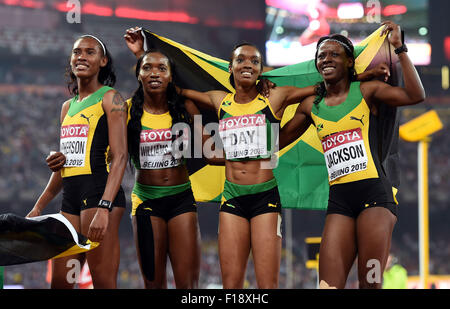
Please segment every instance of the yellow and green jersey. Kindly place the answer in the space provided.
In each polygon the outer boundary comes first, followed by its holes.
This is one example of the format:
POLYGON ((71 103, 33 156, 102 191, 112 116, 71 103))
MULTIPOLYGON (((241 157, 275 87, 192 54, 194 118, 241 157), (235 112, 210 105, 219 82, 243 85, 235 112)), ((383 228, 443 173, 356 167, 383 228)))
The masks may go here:
POLYGON ((66 157, 66 162, 62 171, 62 177, 68 177, 80 175, 87 175, 99 172, 107 172, 107 153, 109 146, 108 128, 107 119, 102 106, 104 94, 114 88, 104 86, 78 103, 78 95, 72 99, 67 113, 62 123, 60 138, 60 150, 66 157))
POLYGON ((269 158, 275 142, 273 136, 272 128, 271 124, 279 125, 281 119, 276 116, 272 108, 268 99, 259 94, 250 102, 244 104, 235 102, 234 97, 234 93, 228 93, 220 104, 218 112, 219 122, 219 132, 225 151, 225 158, 232 161, 251 160, 269 158))
MULTIPOLYGON (((154 114, 148 113, 144 108, 141 120, 141 125, 142 127, 140 135, 139 154, 139 162, 132 160, 136 169, 159 169, 175 167, 184 164, 184 159, 181 155, 174 157, 174 147, 183 144, 183 147, 187 147, 188 139, 188 132, 184 129, 183 135, 175 138, 172 133, 172 118, 169 112, 162 114, 154 114)), ((130 98, 127 102, 130 110, 132 102, 130 98)), ((127 119, 130 120, 130 112, 127 119)))
POLYGON ((371 113, 369 108, 360 90, 360 82, 352 82, 349 91, 347 98, 344 102, 336 106, 327 106, 323 98, 318 104, 314 104, 311 112, 311 116, 317 131, 323 149, 330 185, 345 183, 366 179, 377 178, 384 174, 381 167, 378 150, 377 121, 371 113))

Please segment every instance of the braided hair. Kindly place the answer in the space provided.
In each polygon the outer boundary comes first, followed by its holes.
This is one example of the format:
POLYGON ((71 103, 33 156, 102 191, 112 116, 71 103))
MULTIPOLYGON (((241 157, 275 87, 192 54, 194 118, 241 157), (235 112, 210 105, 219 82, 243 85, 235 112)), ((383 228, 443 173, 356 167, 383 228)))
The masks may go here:
MULTIPOLYGON (((103 85, 111 87, 115 86, 116 79, 115 70, 112 57, 109 51, 106 47, 106 45, 97 38, 95 38, 102 51, 102 53, 107 52, 103 55, 108 59, 106 66, 100 68, 98 76, 98 81, 103 85)), ((72 71, 70 63, 70 57, 69 59, 69 64, 66 68, 65 75, 67 79, 67 85, 70 95, 79 95, 77 79, 72 71)), ((83 38, 88 36, 80 36, 75 42, 83 38)))
MULTIPOLYGON (((345 52, 347 56, 353 60, 353 64, 351 68, 349 68, 348 74, 350 82, 355 81, 357 76, 356 71, 354 67, 355 64, 354 47, 351 41, 346 37, 342 35, 338 34, 333 34, 333 35, 321 37, 318 42, 316 47, 315 60, 315 66, 318 71, 317 64, 317 58, 319 49, 321 45, 327 41, 331 41, 339 43, 343 47, 345 52)), ((316 93, 316 97, 313 104, 318 104, 326 95, 326 90, 325 83, 322 81, 316 85, 315 91, 316 93)))
MULTIPOLYGON (((127 131, 128 137, 128 150, 130 155, 130 159, 135 162, 139 162, 139 153, 140 135, 142 128, 141 119, 143 114, 144 98, 144 90, 141 82, 139 82, 139 86, 135 91, 131 99, 130 118, 127 131)), ((175 84, 173 82, 169 82, 166 92, 167 96, 167 102, 169 113, 172 118, 172 126, 176 123, 183 122, 189 124, 192 120, 190 115, 185 108, 184 99, 176 90, 175 84)), ((136 78, 138 78, 143 59, 148 53, 159 53, 165 56, 168 60, 173 80, 175 77, 175 66, 171 59, 164 52, 154 49, 150 49, 143 54, 138 60, 136 65, 135 74, 136 78)), ((175 134, 171 137, 175 140, 175 134)))

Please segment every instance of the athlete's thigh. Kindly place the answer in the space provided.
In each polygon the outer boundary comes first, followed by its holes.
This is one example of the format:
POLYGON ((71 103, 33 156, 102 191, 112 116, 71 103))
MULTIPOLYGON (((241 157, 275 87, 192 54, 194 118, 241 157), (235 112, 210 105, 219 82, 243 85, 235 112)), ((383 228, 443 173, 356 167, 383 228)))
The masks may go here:
POLYGON ((259 215, 251 219, 251 244, 252 252, 255 268, 256 277, 259 288, 277 288, 280 267, 282 242, 281 233, 281 214, 274 212, 259 215))
POLYGON ((236 261, 245 260, 246 264, 249 253, 250 247, 250 224, 248 220, 242 217, 231 214, 230 213, 220 212, 219 215, 219 253, 221 257, 236 261))
MULTIPOLYGON (((86 253, 88 263, 93 282, 95 288, 116 288, 117 282, 117 276, 120 260, 120 243, 118 231, 121 219, 125 209, 121 207, 114 207, 112 211, 109 214, 108 227, 104 237, 98 247, 86 253)), ((83 233, 87 234, 89 230, 89 227, 98 208, 91 208, 81 211, 81 224, 83 233)))
POLYGON ((198 281, 200 266, 200 258, 201 254, 200 245, 200 232, 196 212, 186 212, 175 217, 169 220, 168 224, 169 250, 169 255, 174 275, 177 288, 194 288, 198 281))
POLYGON ((232 214, 224 212, 219 212, 219 256, 222 274, 222 279, 224 288, 242 288, 247 264, 250 251, 250 224, 248 220, 242 217, 232 214))
POLYGON ((365 288, 381 288, 381 282, 383 271, 385 267, 390 248, 393 229, 396 222, 396 218, 388 209, 381 207, 372 207, 361 212, 357 219, 357 232, 358 254, 358 274, 360 287, 365 288))
POLYGON ((319 257, 319 279, 322 284, 322 280, 331 287, 344 288, 348 274, 352 266, 356 256, 357 251, 356 242, 356 223, 354 218, 339 214, 328 214, 326 218, 320 246, 319 257))
MULTIPOLYGON (((112 260, 118 259, 120 255, 120 249, 119 236, 118 232, 121 219, 125 209, 121 207, 114 207, 112 211, 109 214, 107 230, 103 239, 99 244, 98 247, 91 251, 87 252, 87 255, 91 272, 94 265, 92 264, 99 264, 106 266, 111 264, 112 260)), ((87 235, 93 219, 97 211, 97 208, 90 208, 81 211, 81 229, 83 234, 87 235)))
MULTIPOLYGON (((166 221, 160 217, 152 216, 147 216, 146 218, 152 229, 151 239, 149 239, 148 235, 140 235, 140 230, 137 225, 137 221, 135 216, 133 216, 133 230, 140 267, 143 274, 144 263, 148 268, 152 268, 154 273, 154 278, 147 278, 143 275, 146 288, 167 288, 166 272, 166 268, 168 249, 168 229, 166 221), (146 259, 141 253, 141 250, 139 242, 139 237, 146 237, 146 243, 141 245, 153 246, 153 258, 146 259)), ((143 220, 141 224, 145 224, 145 220, 143 220)))

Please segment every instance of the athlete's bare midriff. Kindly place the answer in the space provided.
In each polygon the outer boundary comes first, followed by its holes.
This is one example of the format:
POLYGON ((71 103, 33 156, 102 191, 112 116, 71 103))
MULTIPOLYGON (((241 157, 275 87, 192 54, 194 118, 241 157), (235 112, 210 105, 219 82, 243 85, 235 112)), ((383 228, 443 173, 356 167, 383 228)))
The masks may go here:
POLYGON ((183 184, 189 181, 189 177, 187 169, 185 165, 181 165, 181 166, 163 169, 146 170, 142 169, 138 169, 136 173, 136 181, 141 184, 145 185, 154 186, 173 186, 183 184))
POLYGON ((266 182, 274 178, 273 172, 270 166, 270 159, 266 159, 262 160, 236 161, 229 161, 227 160, 225 164, 226 168, 226 179, 231 182, 236 184, 249 185, 257 184, 266 182))

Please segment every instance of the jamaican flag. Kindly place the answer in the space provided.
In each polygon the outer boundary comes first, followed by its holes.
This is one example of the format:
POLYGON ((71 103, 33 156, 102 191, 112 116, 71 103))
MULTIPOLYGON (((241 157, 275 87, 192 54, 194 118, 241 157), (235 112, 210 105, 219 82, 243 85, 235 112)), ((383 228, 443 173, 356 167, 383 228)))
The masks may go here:
MULTIPOLYGON (((327 172, 322 148, 314 128, 312 125, 299 139, 279 151, 279 161, 274 173, 278 183, 283 208, 314 209, 326 210, 329 190, 327 172)), ((144 29, 145 49, 156 48, 165 52, 175 63, 175 71, 174 81, 179 87, 201 91, 219 90, 235 92, 229 82, 228 61, 217 58, 173 41, 144 29)), ((224 167, 207 165, 202 159, 188 160, 188 167, 193 190, 196 200, 201 202, 220 201, 225 179, 224 167)), ((393 61, 391 49, 385 35, 380 37, 381 27, 355 47, 356 68, 357 74, 382 62, 391 64, 391 77, 396 68, 392 66, 393 61)), ((308 61, 265 72, 263 76, 274 82, 279 86, 287 85, 301 87, 313 85, 321 81, 321 77, 316 70, 313 59, 308 61)), ((281 122, 281 127, 293 117, 298 104, 294 104, 286 109, 281 122)), ((200 110, 205 122, 218 121, 216 114, 200 110)), ((387 155, 391 149, 387 147, 387 155)), ((384 134, 389 138, 389 132, 384 134)))
POLYGON ((74 228, 64 216, 60 214, 45 215, 31 218, 26 218, 18 216, 14 214, 2 214, 0 217, 0 266, 21 264, 40 261, 67 256, 88 251, 98 246, 98 243, 92 242, 82 235, 76 232, 74 228))

